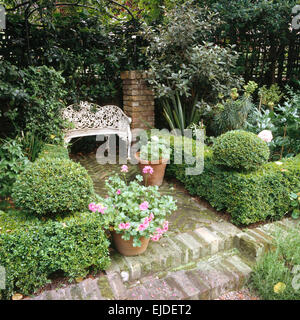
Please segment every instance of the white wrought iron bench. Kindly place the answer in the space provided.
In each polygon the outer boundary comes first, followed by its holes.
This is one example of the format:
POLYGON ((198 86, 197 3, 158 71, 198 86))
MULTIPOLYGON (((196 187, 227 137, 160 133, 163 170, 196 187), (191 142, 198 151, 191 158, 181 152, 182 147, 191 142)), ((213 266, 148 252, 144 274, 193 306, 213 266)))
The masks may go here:
POLYGON ((125 115, 125 113, 118 107, 114 105, 110 105, 100 106, 93 103, 85 102, 79 102, 81 103, 71 105, 62 110, 62 118, 72 124, 72 128, 64 130, 64 140, 67 145, 70 142, 72 138, 97 135, 104 135, 117 134, 121 139, 126 141, 128 150, 128 158, 130 158, 130 150, 132 137, 130 129, 131 118, 125 115))

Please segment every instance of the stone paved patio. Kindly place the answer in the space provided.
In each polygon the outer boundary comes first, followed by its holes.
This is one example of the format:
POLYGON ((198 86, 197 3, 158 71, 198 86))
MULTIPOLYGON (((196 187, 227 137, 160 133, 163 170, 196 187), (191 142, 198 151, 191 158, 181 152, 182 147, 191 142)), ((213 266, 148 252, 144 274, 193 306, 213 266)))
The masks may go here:
MULTIPOLYGON (((170 224, 170 231, 167 236, 157 243, 151 242, 146 252, 142 255, 134 257, 124 257, 113 250, 111 255, 112 263, 106 274, 96 278, 88 278, 79 283, 64 287, 56 290, 46 291, 33 298, 38 300, 79 299, 121 299, 138 300, 143 299, 156 300, 215 299, 231 291, 241 289, 249 277, 253 263, 266 251, 270 249, 274 231, 285 232, 290 228, 294 228, 298 222, 287 219, 252 229, 246 229, 242 231, 213 212, 187 194, 180 186, 173 185, 165 181, 160 189, 163 194, 171 194, 177 199, 178 210, 169 218, 170 224)), ((77 157, 73 159, 80 162, 89 172, 94 182, 96 192, 103 196, 105 195, 104 180, 115 172, 119 172, 121 165, 101 165, 96 162, 95 155, 77 157)), ((129 175, 133 178, 138 171, 137 166, 129 166, 129 175)))

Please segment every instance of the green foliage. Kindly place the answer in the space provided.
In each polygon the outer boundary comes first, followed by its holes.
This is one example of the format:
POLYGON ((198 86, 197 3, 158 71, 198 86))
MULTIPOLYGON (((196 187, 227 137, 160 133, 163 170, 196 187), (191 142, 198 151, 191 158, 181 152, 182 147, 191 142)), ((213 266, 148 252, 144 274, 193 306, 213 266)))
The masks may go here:
POLYGON ((66 92, 63 88, 65 81, 63 77, 57 72, 53 68, 49 68, 45 66, 39 67, 30 67, 26 69, 19 69, 5 61, 4 66, 0 67, 0 72, 3 76, 0 81, 0 100, 2 104, 2 108, 9 106, 4 115, 10 119, 19 133, 22 130, 32 132, 32 135, 38 136, 41 139, 50 141, 50 135, 54 134, 61 137, 62 120, 59 113, 64 106, 62 99, 66 96, 66 92))
POLYGON ((213 157, 215 164, 227 168, 237 170, 244 170, 248 171, 257 169, 257 168, 268 161, 270 153, 267 143, 262 140, 256 135, 252 133, 240 130, 234 130, 226 133, 218 137, 215 141, 212 149, 213 153, 213 157))
POLYGON ((263 105, 269 107, 272 111, 273 109, 273 107, 278 104, 281 99, 283 95, 281 92, 281 91, 277 84, 272 84, 269 89, 265 86, 261 87, 259 90, 260 105, 263 105))
POLYGON ((140 155, 141 160, 154 161, 162 159, 169 159, 170 155, 170 150, 166 144, 164 140, 156 136, 151 136, 151 140, 146 144, 141 146, 140 155))
POLYGON ((195 98, 191 106, 186 105, 185 101, 183 106, 181 102, 182 99, 176 91, 175 97, 171 97, 170 100, 164 99, 162 100, 163 108, 163 114, 169 125, 171 130, 178 128, 180 129, 182 136, 184 133, 184 129, 189 127, 198 122, 200 115, 197 108, 198 107, 197 102, 197 95, 195 98))
POLYGON ((18 176, 13 188, 12 197, 17 207, 19 207, 29 212, 40 216, 47 215, 54 215, 58 213, 65 214, 86 209, 91 199, 94 195, 93 183, 85 168, 73 161, 60 158, 49 158, 39 159, 35 162, 28 165, 22 173, 18 176))
POLYGON ((139 25, 135 20, 129 21, 127 12, 118 20, 119 10, 112 13, 114 17, 108 17, 109 11, 108 5, 96 4, 96 10, 86 10, 76 6, 69 14, 48 7, 44 10, 43 5, 37 2, 28 4, 34 9, 38 8, 40 14, 29 20, 29 40, 25 27, 26 23, 24 11, 17 11, 7 14, 7 27, 5 31, 7 36, 3 41, 2 54, 5 59, 22 68, 31 65, 39 66, 45 65, 61 72, 66 81, 66 87, 68 91, 68 103, 78 102, 80 100, 88 100, 103 104, 108 99, 114 97, 118 98, 118 91, 121 87, 120 74, 122 70, 142 69, 145 64, 145 60, 142 52, 143 41, 138 37, 139 25))
POLYGON ((218 135, 230 130, 242 129, 246 127, 248 115, 254 108, 252 101, 252 95, 258 85, 254 81, 249 81, 248 85, 244 85, 243 91, 243 95, 239 95, 237 88, 232 88, 230 92, 225 95, 219 93, 219 101, 216 105, 212 106, 208 105, 204 105, 202 113, 205 118, 210 120, 210 126, 214 134, 218 135))
POLYGON ((229 130, 244 129, 247 125, 247 118, 255 109, 252 96, 258 85, 254 81, 250 81, 240 90, 237 88, 233 88, 225 93, 219 93, 217 103, 213 104, 204 103, 200 104, 200 115, 207 125, 207 128, 210 133, 214 135, 219 135, 229 130))
MULTIPOLYGON (((157 228, 164 228, 168 229, 166 219, 176 208, 176 202, 172 196, 161 195, 157 186, 144 186, 140 184, 143 179, 141 175, 137 175, 135 180, 131 181, 127 184, 125 172, 123 179, 117 174, 109 178, 106 182, 106 188, 108 193, 108 197, 104 199, 98 197, 99 203, 104 214, 101 214, 101 218, 105 221, 105 225, 114 227, 117 233, 122 233, 123 240, 129 240, 132 235, 133 239, 133 246, 141 246, 140 237, 153 238, 157 232, 157 228), (120 224, 124 224, 129 222, 128 229, 120 228, 120 224), (147 207, 141 210, 140 204, 147 202, 147 207), (138 228, 142 225, 147 225, 142 229, 138 228)), ((89 209, 94 209, 93 206, 89 209)))
POLYGON ((218 210, 225 210, 231 214, 232 222, 237 225, 248 225, 255 222, 280 219, 290 211, 290 206, 289 193, 300 188, 300 156, 293 158, 283 159, 281 163, 268 163, 261 166, 255 171, 244 173, 246 172, 227 171, 215 165, 213 160, 212 151, 205 147, 204 171, 199 175, 185 175, 185 169, 190 166, 185 164, 179 165, 169 164, 166 171, 171 174, 184 184, 186 189, 193 195, 201 196, 208 201, 212 206, 218 210))
POLYGON ((24 154, 22 149, 22 145, 17 141, 13 139, 0 140, 0 196, 6 196, 10 195, 12 187, 19 173, 23 171, 26 166, 29 162, 28 158, 24 154))
POLYGON ((249 118, 247 124, 248 129, 255 133, 258 133, 263 130, 268 129, 272 131, 274 138, 270 145, 273 160, 276 160, 285 157, 289 157, 294 156, 300 152, 300 92, 294 92, 289 89, 285 102, 281 105, 274 106, 273 110, 258 110, 257 108, 249 118))
POLYGON ((83 277, 87 275, 89 271, 98 271, 103 270, 108 267, 110 262, 108 249, 109 243, 98 219, 90 215, 80 221, 72 220, 63 223, 54 221, 50 221, 42 225, 30 226, 24 229, 20 229, 12 233, 0 234, 0 258, 1 264, 6 270, 6 286, 5 290, 0 290, 0 295, 1 299, 8 299, 15 293, 19 293, 28 295, 50 282, 51 275, 56 272, 62 272, 67 277, 73 279, 77 277, 83 277))
POLYGON ((299 70, 296 66, 296 62, 299 57, 299 48, 294 47, 298 41, 297 30, 291 28, 290 25, 292 17, 291 13, 294 6, 299 3, 298 0, 278 0, 274 1, 258 0, 237 0, 233 1, 223 0, 206 0, 201 1, 202 5, 206 5, 213 11, 218 13, 222 20, 215 33, 215 38, 219 40, 222 44, 227 43, 232 45, 236 45, 236 50, 241 53, 237 64, 240 72, 246 81, 254 79, 261 85, 265 84, 270 85, 275 82, 282 82, 294 78, 298 79, 299 70))
POLYGON ((220 134, 225 133, 226 131, 239 129, 243 129, 246 125, 246 120, 249 114, 253 110, 253 105, 250 99, 244 96, 236 100, 229 99, 224 102, 224 104, 218 104, 215 110, 216 113, 212 121, 212 126, 215 134, 220 134))
POLYGON ((290 203, 292 210, 292 218, 297 219, 300 217, 300 192, 297 193, 291 192, 289 196, 290 196, 290 199, 291 203, 290 203))
POLYGON ((33 132, 32 132, 26 131, 28 132, 21 132, 21 135, 17 137, 17 139, 20 143, 24 152, 24 153, 30 161, 34 162, 38 157, 44 145, 44 143, 40 137, 33 132))
POLYGON ((251 275, 250 282, 250 287, 254 289, 259 295, 262 300, 300 300, 300 293, 298 288, 299 284, 300 246, 300 239, 299 232, 290 230, 287 235, 280 234, 278 229, 276 236, 276 240, 274 243, 276 249, 264 255, 258 262, 251 275), (279 283, 283 283, 284 290, 277 291, 275 286, 279 283))
POLYGON ((69 159, 68 149, 63 146, 50 144, 45 144, 40 154, 39 153, 39 158, 60 159, 69 159))
POLYGON ((228 87, 240 87, 241 79, 233 73, 238 54, 229 48, 222 47, 208 41, 212 35, 216 26, 219 22, 219 17, 205 9, 186 3, 177 5, 174 9, 165 11, 164 23, 155 27, 145 27, 145 36, 149 43, 147 54, 150 66, 148 76, 148 80, 153 87, 157 95, 163 103, 166 117, 169 123, 180 128, 189 126, 194 119, 189 118, 190 114, 194 115, 198 111, 195 107, 198 97, 207 102, 215 102, 217 95, 221 92, 226 92, 228 87), (181 111, 184 107, 186 111, 181 111))
POLYGON ((28 212, 18 210, 13 207, 10 202, 6 200, 2 200, 0 203, 0 234, 4 234, 13 232, 17 230, 23 230, 33 225, 40 225, 44 222, 38 217, 34 215, 28 215, 28 212))
POLYGON ((61 75, 52 68, 44 66, 40 67, 30 67, 24 72, 23 83, 23 87, 28 97, 25 101, 24 108, 21 112, 20 115, 25 123, 26 130, 34 132, 42 137, 47 141, 52 134, 60 136, 61 134, 62 121, 59 112, 65 106, 62 101, 66 94, 66 92, 63 88, 65 81, 61 75))

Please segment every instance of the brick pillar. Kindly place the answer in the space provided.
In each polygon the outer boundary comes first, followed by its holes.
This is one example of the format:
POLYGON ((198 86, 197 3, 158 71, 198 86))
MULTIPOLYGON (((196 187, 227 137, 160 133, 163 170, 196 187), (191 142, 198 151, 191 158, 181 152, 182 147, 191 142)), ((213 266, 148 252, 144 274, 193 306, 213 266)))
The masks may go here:
POLYGON ((121 78, 123 81, 123 101, 124 111, 128 116, 132 118, 132 122, 131 127, 132 129, 136 128, 149 129, 149 128, 145 122, 154 127, 154 94, 153 90, 149 87, 146 81, 146 73, 142 71, 125 71, 121 73, 121 78))

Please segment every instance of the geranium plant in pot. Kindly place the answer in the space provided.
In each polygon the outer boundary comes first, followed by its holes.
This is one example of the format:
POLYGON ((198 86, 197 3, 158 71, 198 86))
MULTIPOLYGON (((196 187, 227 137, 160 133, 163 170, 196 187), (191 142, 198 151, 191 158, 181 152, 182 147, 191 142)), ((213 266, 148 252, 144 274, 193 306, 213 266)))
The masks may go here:
POLYGON ((170 149, 163 140, 160 139, 156 136, 152 136, 150 141, 146 144, 141 147, 140 152, 137 152, 135 156, 139 163, 138 162, 139 167, 144 179, 144 184, 147 186, 159 186, 162 184, 165 172, 166 166, 169 160, 170 156, 170 149), (151 167, 152 169, 148 168, 151 167))
POLYGON ((107 197, 105 198, 97 197, 97 202, 90 203, 89 209, 94 212, 99 212, 105 221, 104 225, 110 228, 112 235, 115 247, 122 255, 129 256, 137 255, 143 253, 147 248, 149 240, 158 241, 168 230, 169 225, 167 218, 176 208, 176 202, 172 196, 161 195, 157 186, 145 186, 141 184, 143 177, 138 174, 134 180, 127 183, 126 178, 127 167, 125 164, 122 168, 123 178, 118 174, 111 177, 106 181, 107 197))

